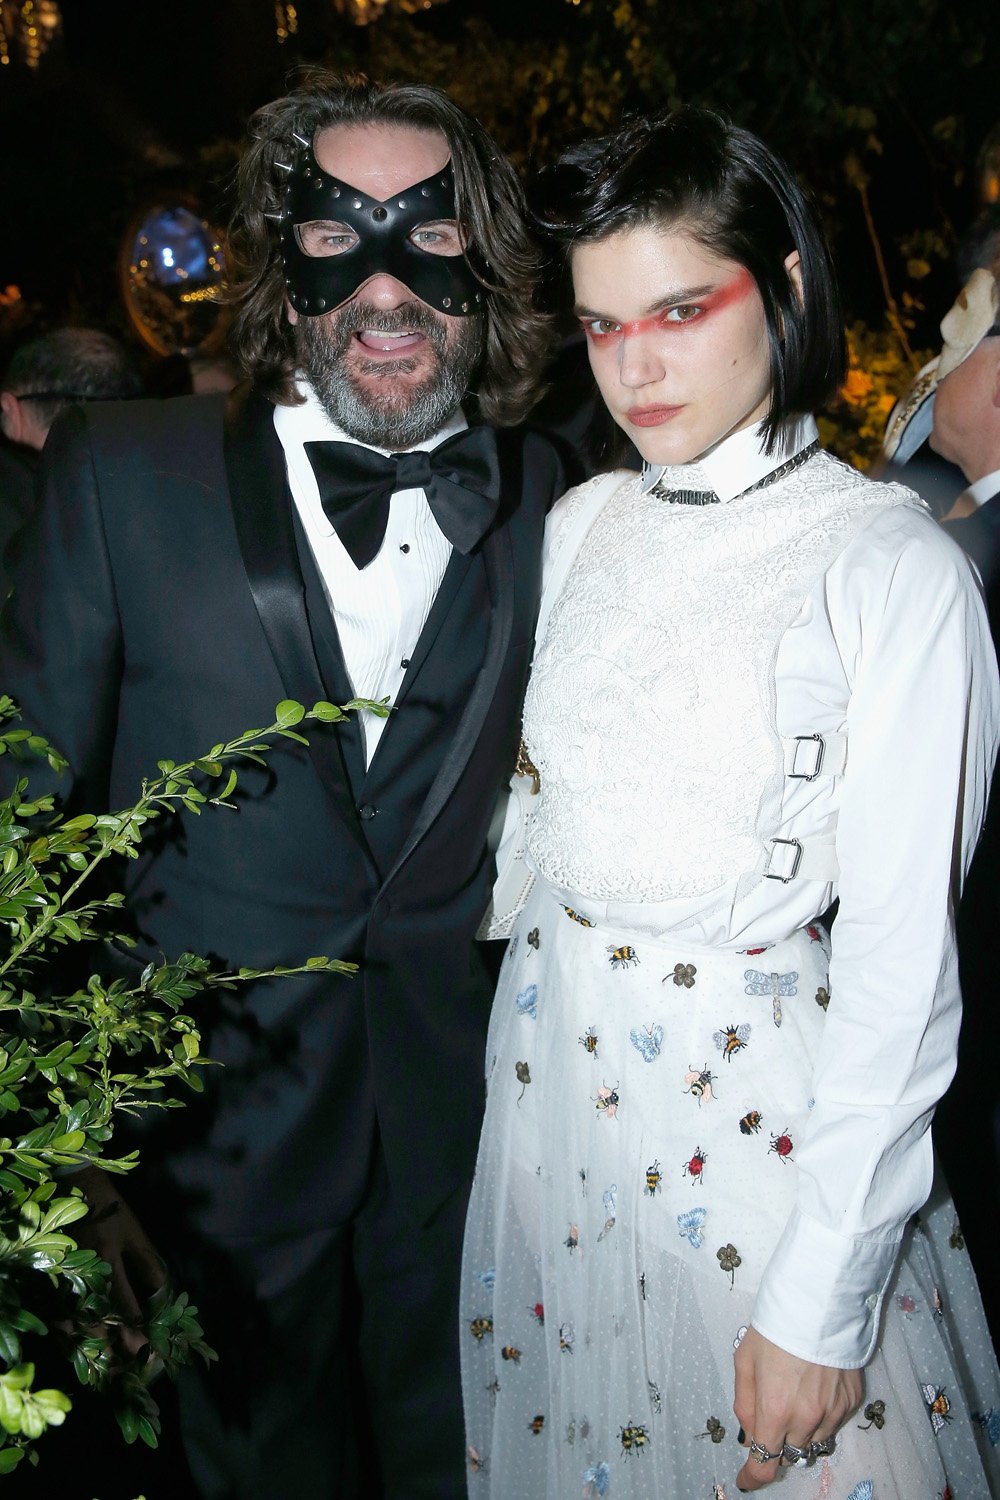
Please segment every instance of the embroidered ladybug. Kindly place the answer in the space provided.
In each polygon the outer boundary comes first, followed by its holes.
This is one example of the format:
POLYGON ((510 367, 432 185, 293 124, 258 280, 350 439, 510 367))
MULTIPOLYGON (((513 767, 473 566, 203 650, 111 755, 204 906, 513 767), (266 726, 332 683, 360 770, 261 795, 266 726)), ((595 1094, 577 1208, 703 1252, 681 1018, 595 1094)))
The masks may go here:
POLYGON ((790 1157, 793 1150, 793 1142, 787 1131, 779 1135, 772 1135, 770 1151, 778 1155, 779 1159, 784 1161, 790 1157))
POLYGON ((806 933, 813 942, 821 942, 822 940, 820 931, 818 927, 809 923, 805 929, 806 933))
POLYGON ((544 1305, 540 1302, 538 1302, 528 1309, 530 1313, 535 1319, 540 1326, 544 1326, 544 1305))
POLYGON ((662 1181, 661 1165, 659 1160, 655 1160, 646 1170, 645 1177, 646 1185, 644 1189, 644 1196, 654 1197, 662 1181))
POLYGON ((598 1045, 598 1036, 594 1027, 589 1027, 585 1034, 579 1037, 579 1042, 588 1054, 596 1057, 598 1045))
POLYGON ((762 1122, 762 1117, 759 1111, 752 1110, 739 1120, 739 1129, 744 1135, 748 1136, 759 1132, 762 1122))
POLYGON ((683 1175, 690 1176, 693 1182, 701 1181, 705 1164, 707 1159, 707 1154, 698 1147, 693 1155, 683 1168, 683 1175))
POLYGON ((629 945, 617 947, 609 946, 606 950, 610 956, 609 961, 612 967, 616 969, 625 968, 637 965, 640 961, 633 947, 629 945))

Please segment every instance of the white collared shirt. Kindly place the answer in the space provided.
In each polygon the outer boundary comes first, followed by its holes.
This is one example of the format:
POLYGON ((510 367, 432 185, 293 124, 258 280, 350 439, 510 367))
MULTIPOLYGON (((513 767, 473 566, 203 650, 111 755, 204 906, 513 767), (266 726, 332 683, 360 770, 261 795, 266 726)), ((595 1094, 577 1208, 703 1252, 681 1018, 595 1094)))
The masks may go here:
POLYGON ((978 507, 982 505, 1000 493, 1000 469, 996 469, 970 484, 963 493, 978 507))
MULTIPOLYGON (((315 440, 356 441, 329 418, 308 382, 299 376, 299 389, 307 398, 301 406, 275 406, 274 425, 285 454, 290 488, 333 614, 354 696, 394 702, 451 556, 451 545, 438 527, 422 489, 399 490, 393 494, 383 546, 369 565, 359 571, 323 510, 318 485, 303 444, 315 440)), ((359 714, 363 734, 366 766, 370 765, 387 720, 369 712, 359 714)), ((412 446, 415 451, 430 451, 468 426, 460 410, 430 439, 412 446)))
MULTIPOLYGON (((867 1362, 906 1220, 925 1202, 932 1178, 930 1116, 953 1076, 961 1008, 954 915, 959 890, 981 830, 1000 733, 1000 682, 986 614, 962 551, 925 509, 899 504, 881 513, 849 541, 808 594, 780 641, 774 665, 774 723, 780 736, 847 734, 848 773, 842 778, 786 779, 778 819, 780 836, 807 844, 836 828, 839 879, 764 880, 740 898, 730 885, 701 896, 613 909, 624 930, 681 931, 692 941, 739 951, 779 941, 840 901, 833 929, 829 1008, 822 1051, 816 1062, 809 1129, 797 1149, 798 1201, 760 1283, 752 1324, 774 1343, 806 1360, 851 1368, 867 1362)), ((815 423, 806 418, 785 429, 773 456, 761 454, 759 426, 735 433, 696 464, 665 470, 666 489, 712 489, 725 505, 802 449, 816 436, 815 423)), ((573 491, 548 514, 545 569, 549 571, 572 512, 573 491)), ((643 489, 651 489, 665 471, 655 467, 644 474, 643 489)), ((605 910, 591 899, 588 915, 605 910)))

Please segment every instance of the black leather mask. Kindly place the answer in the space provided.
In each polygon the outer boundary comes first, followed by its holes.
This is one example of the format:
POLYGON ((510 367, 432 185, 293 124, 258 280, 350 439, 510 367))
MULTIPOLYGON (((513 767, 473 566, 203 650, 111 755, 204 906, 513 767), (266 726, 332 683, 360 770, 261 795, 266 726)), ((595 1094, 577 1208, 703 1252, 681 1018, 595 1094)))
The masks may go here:
POLYGON ((301 147, 290 169, 280 232, 289 302, 299 315, 320 316, 344 304, 369 278, 384 273, 393 276, 430 307, 454 317, 480 311, 483 292, 465 255, 432 254, 411 243, 410 234, 423 224, 457 218, 452 161, 440 171, 382 202, 322 171, 308 143, 301 147), (349 226, 359 240, 350 250, 322 258, 305 254, 298 241, 295 226, 317 220, 333 220, 349 226))

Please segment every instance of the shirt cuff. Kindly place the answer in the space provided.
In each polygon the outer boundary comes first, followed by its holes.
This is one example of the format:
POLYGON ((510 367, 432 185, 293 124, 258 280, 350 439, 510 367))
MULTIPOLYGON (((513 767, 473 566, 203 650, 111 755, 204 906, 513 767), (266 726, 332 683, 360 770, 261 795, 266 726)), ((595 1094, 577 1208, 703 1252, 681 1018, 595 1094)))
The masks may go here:
POLYGON ((839 1235, 794 1209, 767 1267, 757 1294, 751 1325, 763 1336, 790 1354, 814 1363, 844 1369, 861 1367, 871 1359, 879 1329, 881 1306, 896 1263, 901 1235, 893 1239, 839 1235))

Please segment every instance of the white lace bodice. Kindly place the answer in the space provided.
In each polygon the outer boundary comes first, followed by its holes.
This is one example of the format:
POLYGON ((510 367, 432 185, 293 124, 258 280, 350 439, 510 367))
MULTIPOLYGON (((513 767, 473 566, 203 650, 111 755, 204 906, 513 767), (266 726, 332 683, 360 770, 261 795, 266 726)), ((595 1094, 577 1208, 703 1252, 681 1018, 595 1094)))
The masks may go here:
MULTIPOLYGON (((774 721, 774 663, 778 645, 810 590, 851 538, 888 507, 914 501, 906 489, 872 483, 821 451, 785 477, 726 504, 676 505, 644 491, 638 476, 622 484, 593 524, 554 607, 533 667, 523 716, 526 744, 543 783, 528 846, 532 862, 551 883, 606 901, 659 902, 700 895, 761 871, 783 777, 780 743, 774 721)), ((704 478, 691 468, 667 470, 666 483, 704 489, 704 478)), ((568 522, 578 497, 570 495, 564 511, 568 522)))

